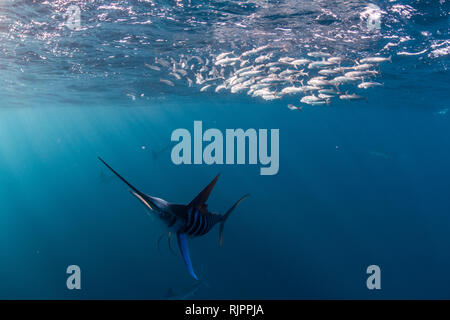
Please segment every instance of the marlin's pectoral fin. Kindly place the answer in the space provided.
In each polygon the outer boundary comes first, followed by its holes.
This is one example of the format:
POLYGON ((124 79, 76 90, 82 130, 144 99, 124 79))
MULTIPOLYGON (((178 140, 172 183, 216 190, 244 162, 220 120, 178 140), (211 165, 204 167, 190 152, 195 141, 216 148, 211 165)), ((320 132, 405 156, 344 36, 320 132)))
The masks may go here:
POLYGON ((177 235, 179 248, 186 266, 187 267, 190 274, 195 280, 199 280, 198 279, 193 269, 193 268, 190 257, 188 245, 187 240, 187 238, 185 234, 179 231, 178 230, 177 235))
MULTIPOLYGON (((173 249, 171 245, 171 232, 168 232, 168 246, 172 254, 176 255, 176 254, 173 249)), ((163 233, 158 239, 157 243, 157 247, 160 254, 162 254, 160 247, 160 243, 162 239, 166 234, 167 233, 163 233)))

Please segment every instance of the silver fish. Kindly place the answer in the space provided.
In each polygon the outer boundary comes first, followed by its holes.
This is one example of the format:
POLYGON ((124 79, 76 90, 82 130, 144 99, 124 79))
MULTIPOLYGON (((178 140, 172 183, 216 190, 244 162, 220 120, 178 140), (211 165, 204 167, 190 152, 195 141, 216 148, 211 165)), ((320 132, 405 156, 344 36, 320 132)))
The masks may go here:
POLYGON ((387 57, 369 57, 361 59, 360 60, 361 63, 379 63, 388 61, 392 63, 391 56, 387 57))

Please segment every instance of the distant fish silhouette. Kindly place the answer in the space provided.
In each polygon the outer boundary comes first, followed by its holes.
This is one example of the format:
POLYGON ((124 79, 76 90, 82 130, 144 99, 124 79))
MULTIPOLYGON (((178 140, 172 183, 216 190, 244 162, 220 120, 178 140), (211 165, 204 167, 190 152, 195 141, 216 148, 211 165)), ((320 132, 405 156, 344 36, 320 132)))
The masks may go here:
POLYGON ((167 145, 158 151, 157 151, 153 149, 151 150, 152 152, 152 156, 154 160, 155 158, 155 160, 159 158, 165 151, 169 150, 172 146, 172 144, 169 144, 167 145))
POLYGON ((102 184, 107 184, 114 180, 115 178, 115 176, 113 175, 109 175, 107 174, 102 170, 99 175, 99 179, 102 184))
POLYGON ((440 115, 442 116, 447 114, 449 110, 449 108, 444 108, 442 109, 437 111, 432 114, 436 115, 440 115))
POLYGON ((165 297, 165 299, 170 300, 185 300, 191 297, 198 292, 198 291, 205 283, 202 281, 196 281, 196 283, 192 286, 175 291, 171 288, 170 287, 165 297))

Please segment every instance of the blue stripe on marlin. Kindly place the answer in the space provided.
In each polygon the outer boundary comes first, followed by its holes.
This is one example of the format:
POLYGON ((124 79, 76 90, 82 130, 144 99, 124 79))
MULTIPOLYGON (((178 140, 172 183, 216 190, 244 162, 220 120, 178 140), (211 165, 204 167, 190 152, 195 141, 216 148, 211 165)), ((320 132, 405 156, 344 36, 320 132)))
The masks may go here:
POLYGON ((208 220, 209 220, 207 216, 205 216, 204 223, 202 227, 196 234, 197 236, 204 235, 206 230, 208 229, 208 224, 209 226, 208 220))
POLYGON ((196 231, 202 224, 202 217, 199 211, 197 210, 196 210, 194 215, 195 217, 195 222, 190 229, 185 232, 188 235, 195 235, 196 231))
POLYGON ((192 235, 198 235, 199 229, 200 231, 203 227, 205 223, 205 221, 204 223, 205 217, 199 213, 198 215, 199 217, 199 222, 197 227, 194 231, 193 229, 192 235))
POLYGON ((188 205, 174 204, 168 202, 163 199, 144 194, 132 185, 120 175, 102 159, 99 156, 98 159, 120 179, 131 188, 131 193, 143 203, 149 210, 155 214, 166 224, 170 232, 176 232, 179 248, 184 262, 190 274, 194 279, 198 280, 193 268, 189 252, 187 240, 187 236, 195 237, 206 234, 217 224, 219 224, 219 246, 222 246, 223 233, 224 225, 232 211, 236 208, 239 203, 249 196, 248 193, 242 197, 223 215, 210 212, 206 203, 212 190, 217 182, 219 175, 214 178, 188 205))
POLYGON ((192 222, 191 223, 192 219, 192 209, 191 207, 188 211, 188 217, 186 225, 189 226, 192 222))
POLYGON ((197 226, 198 216, 198 212, 196 209, 192 215, 192 212, 193 208, 192 208, 188 211, 191 212, 191 216, 193 215, 194 218, 190 220, 192 221, 187 223, 186 222, 186 227, 183 232, 190 235, 193 229, 197 226))

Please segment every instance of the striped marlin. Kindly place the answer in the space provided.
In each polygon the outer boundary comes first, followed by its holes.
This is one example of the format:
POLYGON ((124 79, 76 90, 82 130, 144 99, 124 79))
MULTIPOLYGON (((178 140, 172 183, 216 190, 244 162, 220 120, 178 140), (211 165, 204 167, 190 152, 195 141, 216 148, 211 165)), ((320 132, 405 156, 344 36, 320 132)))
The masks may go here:
POLYGON ((174 204, 170 203, 162 199, 144 194, 132 185, 120 175, 101 158, 97 158, 120 179, 131 188, 130 192, 144 204, 150 211, 154 213, 167 225, 168 229, 177 234, 178 245, 185 264, 190 274, 194 279, 198 280, 193 268, 189 252, 187 237, 197 237, 207 234, 216 224, 220 223, 219 234, 219 246, 222 247, 222 242, 224 225, 229 216, 239 203, 249 196, 249 193, 243 196, 223 215, 213 213, 209 211, 206 203, 212 190, 217 182, 219 175, 217 175, 188 205, 174 204))

